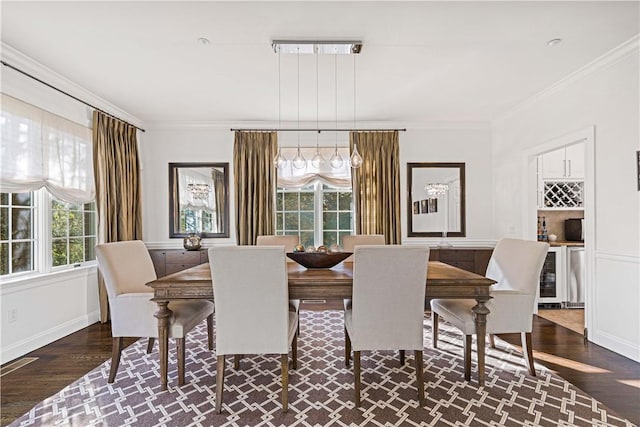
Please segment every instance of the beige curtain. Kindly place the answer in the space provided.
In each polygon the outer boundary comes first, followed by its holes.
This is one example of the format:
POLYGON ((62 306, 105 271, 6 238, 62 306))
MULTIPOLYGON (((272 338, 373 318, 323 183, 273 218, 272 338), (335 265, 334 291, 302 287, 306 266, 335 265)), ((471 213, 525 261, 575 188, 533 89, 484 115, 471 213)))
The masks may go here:
POLYGON ((238 245, 254 245, 258 235, 272 235, 275 231, 275 207, 276 169, 272 163, 277 151, 277 132, 258 132, 236 131, 234 145, 234 177, 236 218, 236 236, 238 245))
MULTIPOLYGON (((94 148, 93 152, 94 172, 96 188, 96 201, 98 217, 98 242, 103 243, 142 239, 142 209, 140 176, 136 129, 135 127, 95 110, 93 116, 93 140, 94 148)), ((108 301, 105 286, 99 275, 100 317, 102 323, 108 321, 108 301)))
POLYGON ((352 170, 352 178, 355 209, 356 213, 355 222, 357 234, 383 234, 387 244, 401 244, 400 207, 399 136, 397 131, 374 131, 372 132, 350 132, 350 149, 353 150, 355 143, 363 159, 362 167, 352 170))

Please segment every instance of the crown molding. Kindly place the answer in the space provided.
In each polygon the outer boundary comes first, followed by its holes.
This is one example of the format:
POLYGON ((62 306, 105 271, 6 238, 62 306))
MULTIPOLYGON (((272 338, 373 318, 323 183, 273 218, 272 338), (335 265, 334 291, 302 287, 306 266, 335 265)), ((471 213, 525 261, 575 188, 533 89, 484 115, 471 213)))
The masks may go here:
POLYGON ((640 48, 640 35, 637 35, 621 44, 558 81, 510 109, 500 115, 492 121, 492 127, 508 119, 519 112, 529 107, 539 101, 560 91, 574 83, 594 73, 602 68, 614 63, 633 53, 637 53, 640 48))
MULTIPOLYGON (((0 52, 2 60, 13 66, 42 80, 97 107, 102 110, 111 114, 139 127, 143 127, 143 122, 138 118, 132 115, 106 100, 98 96, 61 75, 7 44, 2 41, 0 52)), ((41 85, 40 83, 36 82, 12 69, 2 66, 2 73, 13 73, 36 84, 41 85)))

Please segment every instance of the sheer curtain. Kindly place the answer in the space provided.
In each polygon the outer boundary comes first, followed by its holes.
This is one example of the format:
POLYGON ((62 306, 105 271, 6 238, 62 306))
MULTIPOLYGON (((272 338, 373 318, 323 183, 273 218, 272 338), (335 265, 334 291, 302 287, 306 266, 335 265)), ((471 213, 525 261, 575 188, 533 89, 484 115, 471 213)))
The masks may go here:
POLYGON ((289 189, 298 188, 302 188, 317 181, 319 181, 325 184, 341 188, 351 188, 351 169, 348 162, 349 156, 349 151, 347 147, 342 147, 338 148, 338 153, 343 157, 343 163, 341 167, 337 168, 331 167, 329 160, 334 153, 335 148, 331 147, 324 147, 317 149, 325 161, 319 167, 315 167, 311 161, 316 153, 316 148, 300 148, 301 153, 306 160, 306 166, 300 169, 294 168, 291 161, 295 156, 297 152, 297 147, 280 147, 281 153, 289 160, 284 168, 277 168, 277 185, 289 189))
POLYGON ((277 149, 277 132, 260 132, 236 131, 234 143, 234 177, 236 216, 236 236, 238 245, 256 245, 257 235, 269 235, 274 234, 275 212, 275 201, 276 169, 273 162, 277 149))
POLYGON ((357 234, 383 234, 387 244, 401 244, 400 205, 399 138, 398 131, 363 131, 359 132, 350 132, 350 147, 352 151, 355 142, 364 161, 361 167, 353 170, 353 191, 356 214, 355 221, 357 234))
MULTIPOLYGON (((98 230, 98 242, 103 243, 142 239, 142 207, 141 188, 136 128, 119 120, 98 111, 94 111, 93 118, 94 162, 96 189, 96 201, 99 221, 98 230)), ((104 324, 108 318, 108 300, 105 287, 101 277, 99 277, 101 320, 104 324)))
POLYGON ((88 203, 95 199, 95 191, 92 162, 92 142, 90 129, 9 96, 2 94, 0 98, 2 104, 0 122, 2 141, 0 148, 0 192, 28 192, 37 190, 43 187, 56 198, 71 203, 88 203))

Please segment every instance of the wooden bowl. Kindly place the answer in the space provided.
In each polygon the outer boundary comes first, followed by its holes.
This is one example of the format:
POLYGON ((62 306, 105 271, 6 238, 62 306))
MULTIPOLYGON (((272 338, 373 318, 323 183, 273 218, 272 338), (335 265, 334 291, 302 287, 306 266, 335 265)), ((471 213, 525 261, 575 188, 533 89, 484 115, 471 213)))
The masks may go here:
POLYGON ((344 260, 352 254, 352 252, 337 252, 329 253, 307 252, 288 252, 286 255, 302 266, 309 269, 328 269, 333 267, 344 260))

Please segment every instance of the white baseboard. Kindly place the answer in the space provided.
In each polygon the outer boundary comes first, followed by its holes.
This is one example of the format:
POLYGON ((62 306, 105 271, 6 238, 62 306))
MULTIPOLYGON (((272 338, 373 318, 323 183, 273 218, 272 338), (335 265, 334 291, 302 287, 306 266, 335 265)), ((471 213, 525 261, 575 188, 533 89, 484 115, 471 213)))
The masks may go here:
POLYGON ((99 321, 99 311, 95 311, 68 321, 48 329, 36 335, 29 337, 5 347, 3 347, 0 353, 0 363, 4 364, 66 336, 99 321))
POLYGON ((600 332, 594 331, 596 332, 589 331, 589 341, 590 341, 607 349, 617 353, 634 361, 640 362, 640 348, 634 343, 621 340, 620 338, 607 333, 600 332))

